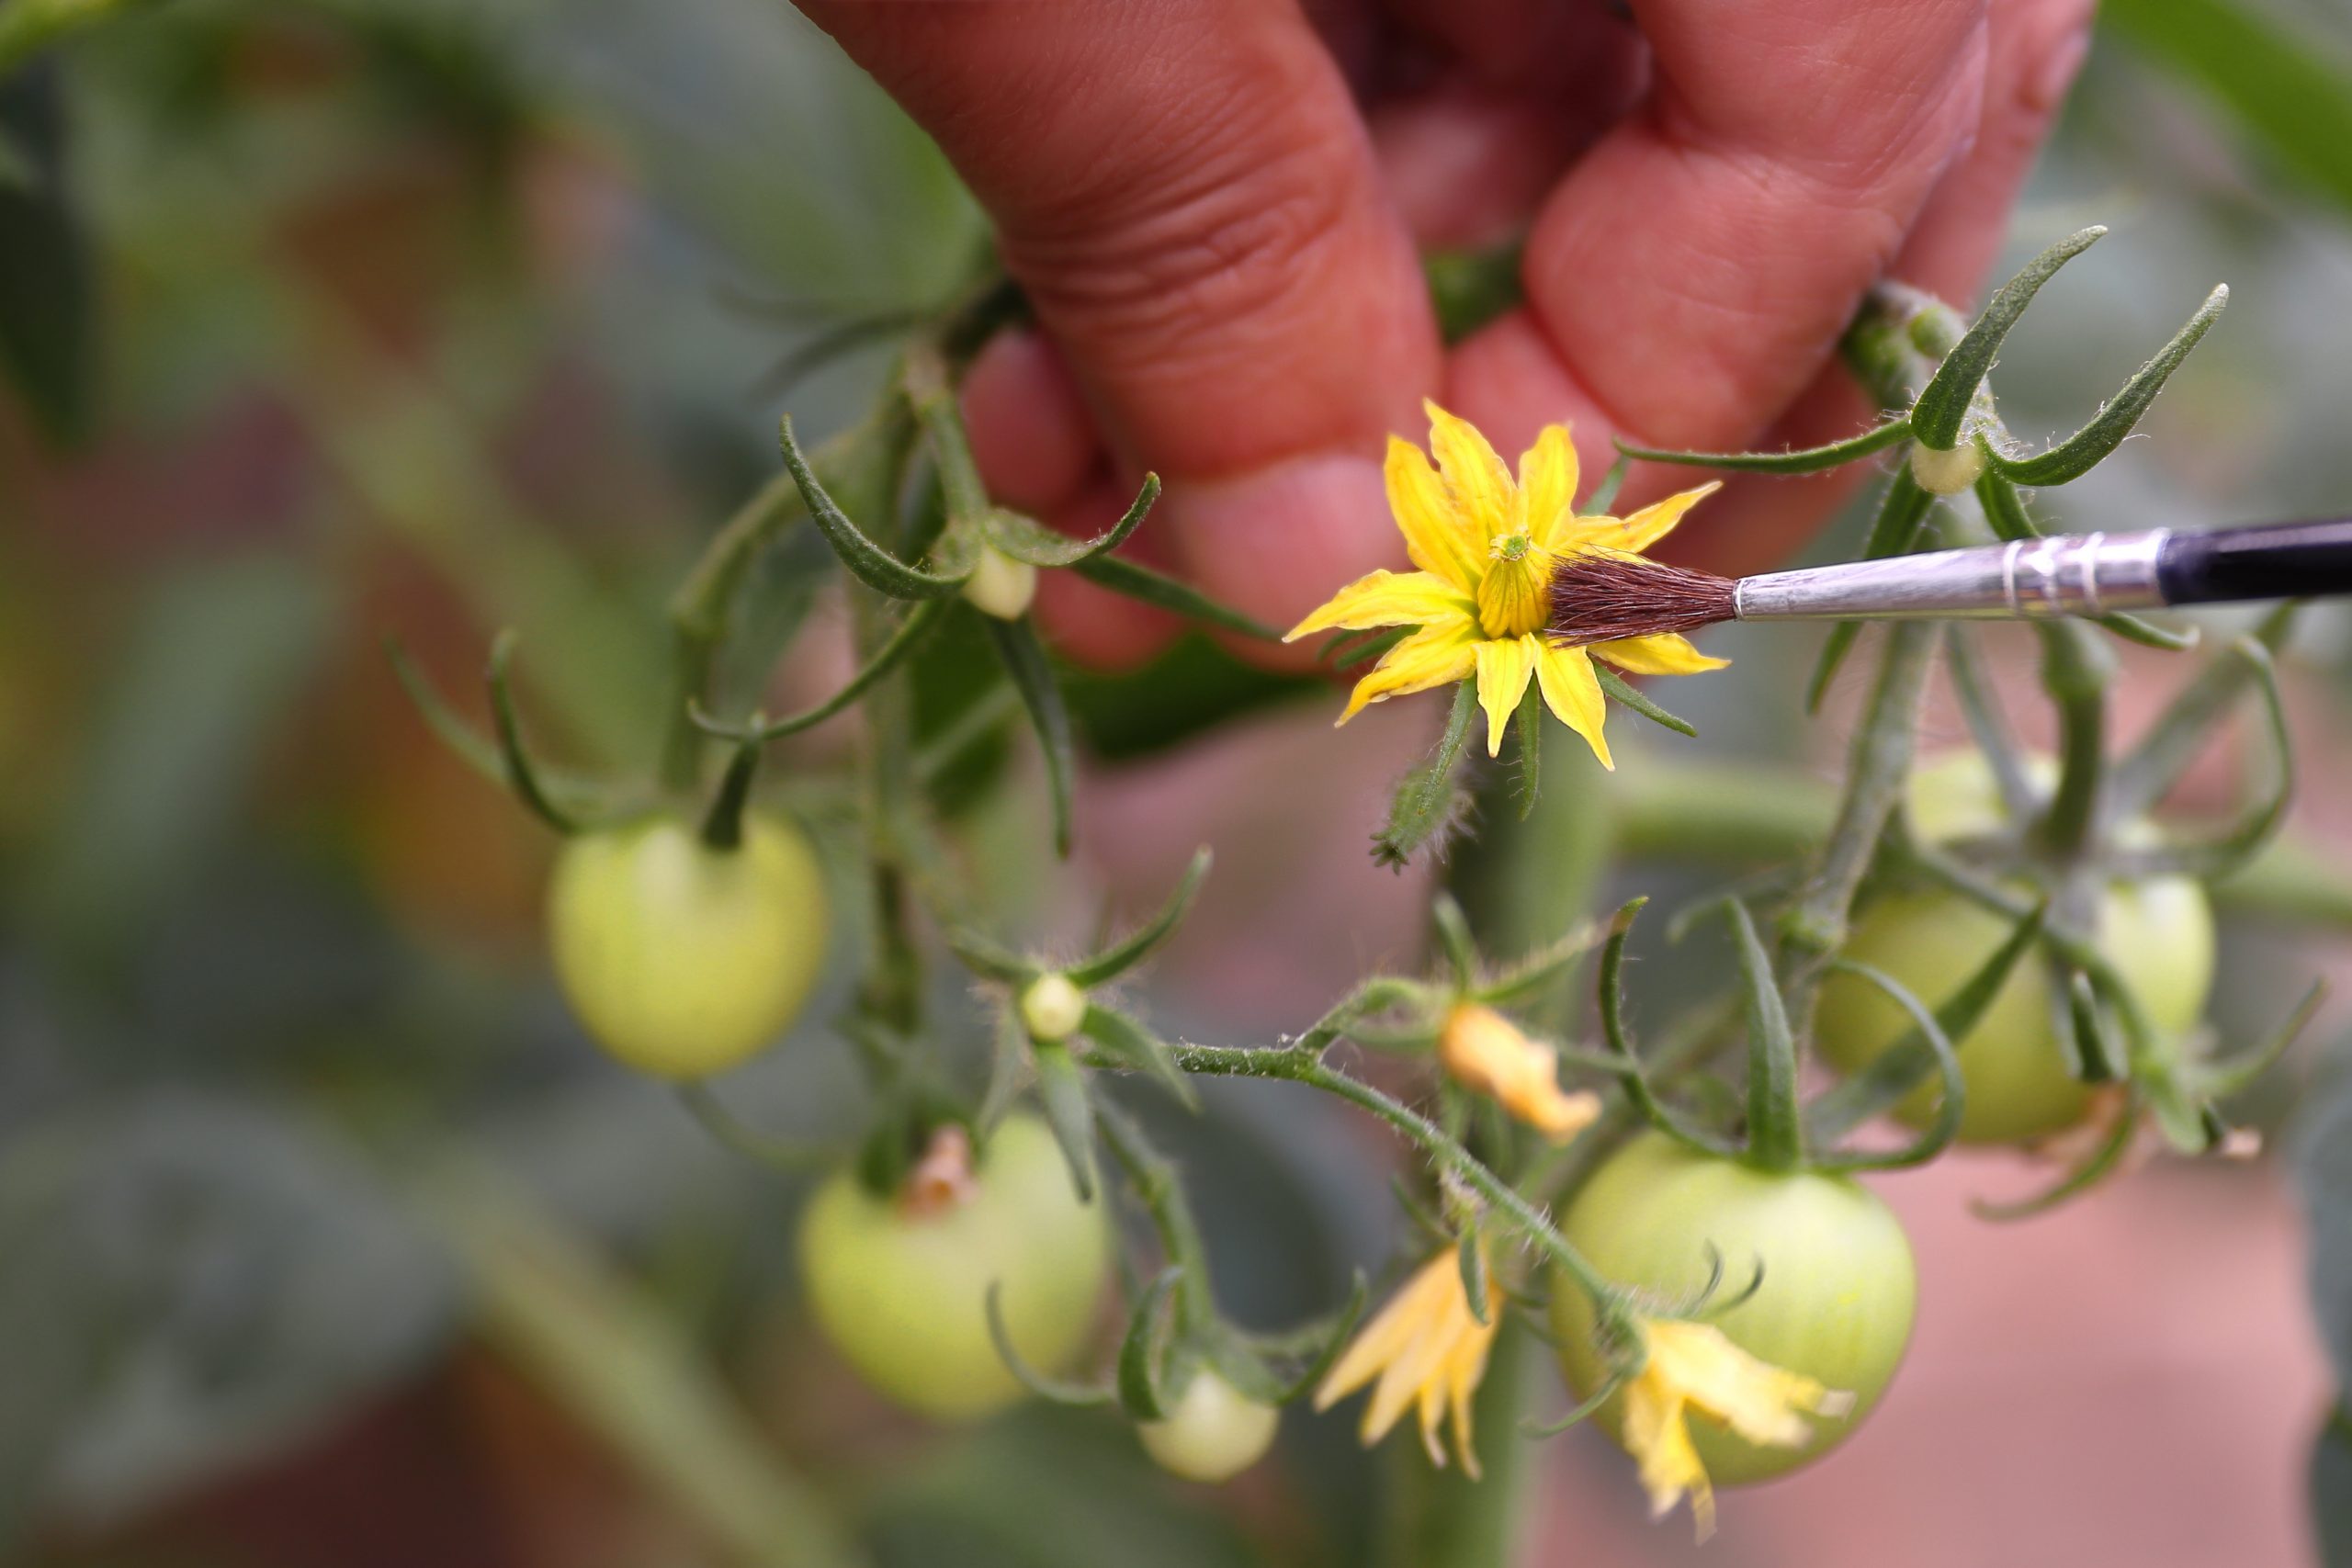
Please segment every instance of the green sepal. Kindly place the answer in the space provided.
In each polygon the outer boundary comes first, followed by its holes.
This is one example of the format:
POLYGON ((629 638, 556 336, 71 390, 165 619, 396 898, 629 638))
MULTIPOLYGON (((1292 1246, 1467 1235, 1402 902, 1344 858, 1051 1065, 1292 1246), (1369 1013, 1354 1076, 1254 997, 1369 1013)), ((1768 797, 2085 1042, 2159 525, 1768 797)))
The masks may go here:
POLYGON ((1910 422, 1898 418, 1846 439, 1817 447, 1777 452, 1704 452, 1654 448, 1618 441, 1617 450, 1627 458, 1678 465, 1786 475, 1819 471, 1865 457, 1897 443, 1912 433, 1910 422))
MULTIPOLYGON (((1935 1120, 1914 1142, 1889 1152, 1842 1152, 1815 1158, 1815 1168, 1842 1171, 1909 1168, 1928 1163, 1941 1155, 1956 1138, 1965 1111, 1966 1083, 1950 1036, 1939 1020, 1916 995, 1891 976, 1872 966, 1838 956, 1828 960, 1829 969, 1849 974, 1874 987, 1910 1017, 1913 1026, 1899 1050, 1917 1041, 1940 1076, 1942 1092, 1935 1120)), ((1995 958, 2008 958, 2000 974, 2003 980, 2026 944, 2014 938, 1995 958)), ((1878 1059, 1881 1063, 1895 1054, 1891 1051, 1878 1059)))
POLYGON ((2038 487, 2064 484, 2088 471, 2116 448, 2130 434, 2163 386, 2225 308, 2230 291, 2226 285, 2217 286, 2193 315, 2153 359, 2142 367, 2091 421, 2063 443, 2030 458, 2014 459, 1994 451, 1989 468, 2017 484, 2038 487))
POLYGON ((1214 599, 1191 585, 1122 557, 1098 554, 1078 562, 1071 570, 1090 581, 1136 601, 1175 612, 1189 618, 1261 639, 1278 640, 1279 633, 1253 618, 1214 599))
POLYGON ((1019 987, 1044 973, 1040 965, 967 927, 948 924, 943 931, 944 939, 959 961, 977 976, 1019 987))
POLYGON ((2294 749, 2290 727, 2268 649, 2255 637, 2241 637, 2232 649, 2252 671, 2273 753, 2271 782, 2240 813, 2233 824, 2209 837, 2146 851, 2123 852, 2112 858, 2120 874, 2128 876, 2188 875, 2202 880, 2218 880, 2239 871, 2267 846, 2283 824, 2294 787, 2294 749))
POLYGON ((1153 1280, 1133 1309, 1116 1361, 1115 1384, 1120 1404, 1130 1419, 1138 1422, 1160 1421, 1168 1417, 1168 1400, 1162 1374, 1172 1335, 1173 1314, 1169 1309, 1183 1269, 1171 1264, 1153 1280))
POLYGON ((1579 507, 1578 516, 1605 515, 1616 499, 1629 472, 1632 459, 1621 450, 1579 507))
POLYGON ((961 587, 965 575, 935 575, 901 562, 859 529, 821 485, 795 438, 791 418, 788 413, 780 419, 779 436, 784 460, 802 495, 809 515, 853 576, 887 597, 919 600, 953 596, 961 587))
POLYGON ((1973 642, 1964 627, 1955 623, 1946 628, 1944 642, 1948 672, 1971 738, 1991 770, 2005 814, 2013 823, 2031 822, 2043 805, 2026 770, 2024 758, 1977 659, 1973 642))
POLYGON ((1032 1367, 1012 1342, 1002 1314, 1001 1301, 1002 1280, 991 1280, 984 1299, 989 1333, 996 1352, 1007 1371, 1025 1391, 1051 1404, 1076 1407, 1095 1407, 1109 1404, 1116 1394, 1112 1386, 1081 1384, 1049 1377, 1032 1367))
POLYGON ((1596 658, 1589 662, 1601 690, 1611 698, 1654 723, 1688 737, 1697 737, 1698 731, 1695 726, 1666 710, 1596 658))
POLYGON ((1453 779, 1478 709, 1474 682, 1466 680, 1457 686, 1445 729, 1431 757, 1402 776, 1395 789, 1386 822, 1374 837, 1374 863, 1401 870, 1427 845, 1439 844, 1461 819, 1467 799, 1453 779))
POLYGON ((992 1032, 989 1069, 976 1121, 976 1130, 983 1138, 995 1131, 1033 1078, 1028 1035, 1017 1015, 1016 1006, 1001 1010, 992 1032))
POLYGON ((696 727, 716 738, 762 744, 803 731, 847 709, 913 651, 944 616, 950 601, 938 599, 918 603, 866 663, 830 697, 813 706, 773 721, 753 720, 742 725, 729 725, 707 715, 697 705, 690 705, 690 714, 696 727))
POLYGON ((1979 1199, 1971 1201, 1972 1212, 1986 1221, 2002 1222, 2019 1220, 2048 1212, 2093 1187, 2120 1165, 2136 1134, 2142 1101, 2137 1090, 2120 1110, 2107 1137, 2077 1166, 2042 1193, 2023 1200, 2001 1202, 1979 1199))
POLYGON ((1532 1440, 1541 1440, 1562 1435, 1593 1416, 1618 1392, 1626 1380, 1621 1376, 1613 1375, 1603 1380, 1593 1393, 1573 1407, 1564 1416, 1546 1421, 1532 1417, 1523 1418, 1519 1427, 1520 1436, 1532 1440))
MULTIPOLYGON (((1860 559, 1879 559, 1911 552, 1936 498, 1917 483, 1907 464, 1897 468, 1880 502, 1860 559)), ((1863 623, 1847 620, 1835 625, 1825 642, 1806 690, 1805 709, 1808 714, 1816 713, 1839 667, 1860 635, 1863 623)))
POLYGON ((738 740, 698 831, 701 841, 711 850, 726 852, 739 849, 742 840, 742 825, 762 752, 762 742, 753 736, 738 740))
POLYGON ((1073 750, 1069 718, 1060 688, 1028 616, 1012 622, 990 616, 979 617, 1019 694, 1040 744, 1046 772, 1056 852, 1066 859, 1073 844, 1073 750))
POLYGON ((2080 1082, 2093 1085, 2119 1081, 2129 1069, 2129 1050, 2113 1037, 2107 1019, 2100 1010, 2097 988, 2089 976, 2078 970, 2062 972, 2067 1026, 2074 1044, 2073 1076, 2080 1082))
POLYGON ((520 635, 511 627, 501 631, 493 642, 487 668, 487 682, 505 782, 519 800, 546 824, 560 834, 569 835, 582 830, 582 821, 552 800, 527 750, 512 694, 508 670, 520 635))
POLYGON ((1553 983, 1564 969, 1600 944, 1603 936, 1602 929, 1589 920, 1580 922, 1557 940, 1525 956, 1472 990, 1473 998, 1489 1004, 1506 1004, 1522 1000, 1553 983))
POLYGON ((1251 1356, 1295 1357, 1304 1354, 1306 1359, 1287 1380, 1250 1384, 1220 1357, 1219 1363, 1242 1391, 1272 1405, 1287 1404, 1309 1394, 1324 1379, 1344 1351, 1369 1303, 1369 1282, 1361 1269, 1354 1272, 1349 1296, 1336 1312, 1317 1322, 1282 1335, 1250 1336, 1246 1338, 1251 1356))
POLYGON ((2226 1061, 2192 1065, 2186 1069, 2199 1093, 2209 1099, 2226 1099, 2242 1091, 2281 1059, 2318 1010, 2328 991, 2327 983, 2323 979, 2314 981, 2283 1023, 2262 1043, 2226 1061))
POLYGON ((1194 852, 1172 896, 1152 918, 1125 938, 1090 958, 1070 965, 1063 971, 1080 988, 1089 990, 1114 979, 1142 961, 1177 929, 1192 906, 1210 869, 1213 856, 1204 845, 1194 852))
POLYGON ((1074 539, 1047 528, 1032 518, 1001 507, 989 509, 981 525, 988 541, 1008 557, 1042 568, 1069 569, 1116 548, 1137 530, 1160 494, 1161 485, 1156 474, 1147 474, 1136 499, 1114 525, 1091 539, 1074 539))
POLYGON ((2037 292, 2066 263, 2108 232, 2103 225, 2077 231, 2044 250, 1997 289, 1982 313, 1946 356, 1917 400, 1909 418, 1915 436, 1922 445, 1939 451, 1953 449, 1961 436, 1968 412, 2004 339, 2037 292))
POLYGON ((1453 988, 1459 993, 1466 993, 1476 986, 1479 973, 1477 955, 1466 915, 1452 895, 1441 890, 1432 899, 1432 921, 1452 976, 1453 988))
POLYGON ((1740 964, 1748 1035, 1747 1160, 1768 1172, 1796 1169, 1804 1158, 1804 1135, 1798 1112, 1794 1040, 1770 957, 1765 952, 1745 904, 1735 898, 1723 901, 1740 964))
MULTIPOLYGON (((2245 637, 2234 639, 2205 664, 2111 770, 2110 797, 2116 816, 2126 818, 2143 814, 2172 789, 2231 708, 2245 684, 2256 677, 2259 668, 2245 649, 2245 637)), ((2271 656, 2284 650, 2304 601, 2289 600, 2268 612, 2247 637, 2271 656)))
POLYGON ((1540 796, 1544 739, 1542 731, 1543 702, 1536 683, 1531 681, 1514 713, 1518 773, 1517 795, 1520 819, 1524 821, 1532 815, 1540 796))
POLYGON ((1146 1074, 1162 1086, 1187 1110, 1199 1110, 1198 1092, 1189 1078, 1176 1066, 1169 1045, 1131 1018, 1096 1003, 1090 1003, 1079 1030, 1113 1062, 1121 1066, 1146 1074))
POLYGON ((2203 1100, 2177 1082, 2168 1071, 2160 1070, 2136 1075, 2134 1083, 2158 1132, 2175 1151, 2190 1157, 2207 1153, 2224 1131, 2203 1100))
POLYGON ((1489 1325, 1491 1314, 1488 1265, 1477 1229, 1475 1225, 1463 1229, 1455 1244, 1456 1261, 1467 1304, 1474 1319, 1482 1326, 1489 1325))
POLYGON ((1064 1044, 1031 1042, 1031 1055, 1035 1069, 1040 1100, 1049 1126, 1069 1168, 1074 1189, 1082 1203, 1091 1203, 1100 1184, 1091 1105, 1083 1074, 1064 1044))
POLYGON ((678 1098, 686 1111, 721 1145, 743 1156, 775 1168, 796 1172, 821 1171, 837 1168, 856 1151, 838 1144, 772 1134, 748 1126, 726 1109, 705 1080, 689 1080, 677 1084, 678 1098))
POLYGON ((1329 663, 1336 670, 1342 670, 1382 658, 1421 627, 1404 626, 1336 634, 1327 641, 1318 652, 1318 660, 1329 663))
POLYGON ((1807 1118, 1815 1136, 1826 1144, 1892 1108, 1916 1089, 1931 1069, 1943 1071, 1947 1110, 1939 1116, 1939 1126, 1949 1117, 1956 1133, 1959 1111, 1949 1107, 1961 1094, 1953 1043, 1966 1038, 1980 1021, 2018 964, 2041 941, 2049 908, 2044 900, 2018 920, 2005 941, 1924 1021, 1917 998, 1871 967, 1843 960, 1839 964, 1882 989, 1914 1020, 1914 1027, 1864 1068, 1818 1098, 1807 1118))

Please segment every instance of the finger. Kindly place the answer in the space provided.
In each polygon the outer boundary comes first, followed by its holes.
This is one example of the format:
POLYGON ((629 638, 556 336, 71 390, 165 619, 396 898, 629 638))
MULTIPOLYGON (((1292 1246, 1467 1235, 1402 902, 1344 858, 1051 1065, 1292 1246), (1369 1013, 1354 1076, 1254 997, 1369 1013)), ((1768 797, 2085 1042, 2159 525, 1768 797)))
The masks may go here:
POLYGON ((1377 487, 1382 436, 1408 423, 1439 367, 1434 327, 1410 240, 1381 193, 1368 139, 1337 68, 1295 6, 1262 0, 1204 0, 1158 6, 1037 6, 971 0, 942 5, 808 0, 804 7, 930 130, 999 223, 1002 251, 1119 452, 1162 475, 1170 489, 1155 527, 1172 532, 1180 566, 1206 591, 1267 621, 1285 623, 1340 581, 1397 555, 1377 487))
POLYGON ((991 498, 1018 510, 1046 516, 1070 507, 1103 467, 1103 456, 1090 417, 1066 366, 1049 343, 1032 332, 1007 329, 990 341, 968 368, 960 389, 961 406, 973 455, 991 498))
MULTIPOLYGON (((1040 571, 1035 606, 1038 617, 1058 652, 1080 663, 1114 671, 1136 668, 1158 655, 1183 631, 1184 623, 1172 613, 1138 603, 1098 586, 1069 570, 1040 571)), ((1069 506, 1047 515, 1048 524, 1062 532, 1080 536, 1098 536, 1115 523, 1135 493, 1104 478, 1069 506)), ((1159 553, 1140 533, 1121 551, 1149 561, 1159 553)))
POLYGON ((1860 7, 1828 0, 1727 8, 1710 0, 1653 0, 1635 8, 1658 73, 1648 98, 1562 181, 1532 230, 1524 272, 1532 321, 1555 355, 1561 386, 1629 434, 1669 446, 1722 446, 1747 440, 1786 408, 1826 364, 1862 291, 1893 263, 1933 189, 1976 129, 1986 50, 1984 7, 1973 0, 1860 7))

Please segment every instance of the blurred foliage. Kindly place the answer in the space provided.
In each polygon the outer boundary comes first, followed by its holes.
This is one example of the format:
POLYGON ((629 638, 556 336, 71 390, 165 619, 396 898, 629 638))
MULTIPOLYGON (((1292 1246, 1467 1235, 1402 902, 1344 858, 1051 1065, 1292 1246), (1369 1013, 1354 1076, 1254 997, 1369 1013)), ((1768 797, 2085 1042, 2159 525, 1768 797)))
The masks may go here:
MULTIPOLYGON (((967 278, 981 227, 940 157, 814 30, 769 0, 545 0, 486 10, 448 0, 186 0, 92 28, 0 83, 0 1333, 10 1348, 0 1420, 0 1558, 44 1526, 61 1558, 237 1468, 294 1451, 381 1389, 430 1375, 479 1324, 481 1253, 418 1213, 420 1177, 480 1160, 582 1255, 618 1260, 594 1299, 657 1317, 731 1377, 674 1404, 810 1473, 888 1565, 1360 1562, 1377 1480, 1337 1422, 1286 1433, 1282 1471, 1313 1504, 1252 1495, 1238 1512, 1169 1484, 1086 1417, 1027 1411, 972 1436, 874 1438, 855 1400, 814 1416, 765 1410, 752 1370, 778 1350, 789 1180, 727 1156, 660 1090, 606 1069, 559 1015, 534 952, 537 862, 508 805, 432 751, 380 666, 378 634, 396 628, 446 688, 474 701, 491 629, 523 626, 525 700, 557 752, 601 762, 650 755, 662 593, 704 537, 774 471, 775 370, 841 324, 936 306, 967 278)), ((2075 516, 2086 529, 2337 508, 2352 488, 2341 323, 2352 311, 2352 78, 2341 16, 2275 13, 2248 0, 2111 0, 2102 45, 2016 239, 2027 252, 2129 191, 2147 243, 2111 245, 2099 280, 2053 283, 2047 331, 2009 355, 2005 409, 2021 431, 2066 424, 2113 376, 2111 344, 2154 341, 2214 274, 2240 285, 2229 326, 2156 411, 2151 457, 2086 479, 2075 516)), ((1220 1094, 1215 1117, 1170 1127, 1245 1320, 1294 1321, 1382 1247, 1381 1184, 1318 1107, 1220 1094)), ((1317 686, 1250 670, 1196 637, 1136 672, 1072 678, 1074 716, 1098 757, 1141 759, 1317 686)), ((2341 1368, 2352 1351, 2352 1186, 2344 1094, 2311 1113, 2303 1145, 2319 1317, 2341 1368)), ((1789 693, 1811 649, 1792 646, 1688 693, 1705 757, 1792 761, 1789 693)), ((818 1008, 805 1034, 725 1086, 749 1119, 815 1132, 852 1114, 854 1078, 818 1008)), ((799 545, 763 559, 759 628, 721 692, 756 702, 774 650, 831 612, 799 545)), ((922 656, 918 719, 931 737, 1000 677, 965 615, 922 656)), ((878 369, 882 336, 807 373, 790 401, 813 434, 842 423, 878 369)), ((2326 1428, 2312 1471, 2323 1536, 2340 1557, 2352 1469, 2338 1424, 2326 1428)), ((977 816, 1012 773, 999 728, 934 782, 977 816)), ((1433 269, 1454 326, 1495 310, 1492 266, 1464 257, 1433 269)), ((1192 997, 1172 1000, 1204 1034, 1268 1025, 1192 997)), ((1630 820, 1636 849, 1688 853, 1651 816, 1630 820)), ((224 1563, 254 1557, 226 1534, 180 1544, 224 1563)), ((2341 614, 2314 617, 2341 664, 2341 614)), ((1808 808, 1763 788, 1758 810, 1808 808)))

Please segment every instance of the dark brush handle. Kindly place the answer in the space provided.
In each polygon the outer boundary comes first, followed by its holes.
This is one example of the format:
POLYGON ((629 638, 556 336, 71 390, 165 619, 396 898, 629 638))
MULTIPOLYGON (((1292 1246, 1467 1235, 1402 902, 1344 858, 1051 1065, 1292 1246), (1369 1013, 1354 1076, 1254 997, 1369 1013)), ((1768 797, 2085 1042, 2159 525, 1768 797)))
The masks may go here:
POLYGON ((2165 602, 2175 605, 2352 593, 2352 519, 2335 520, 2176 533, 2165 543, 2157 562, 2158 581, 2165 602))

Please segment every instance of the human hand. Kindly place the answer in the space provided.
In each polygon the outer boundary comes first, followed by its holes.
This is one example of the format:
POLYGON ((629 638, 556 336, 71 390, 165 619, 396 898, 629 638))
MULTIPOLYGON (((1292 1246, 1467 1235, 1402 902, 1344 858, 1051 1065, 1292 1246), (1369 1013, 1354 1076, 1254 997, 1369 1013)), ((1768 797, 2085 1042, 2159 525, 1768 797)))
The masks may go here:
MULTIPOLYGON (((1866 6, 1825 0, 1634 0, 1631 25, 1589 0, 800 0, 801 6, 934 136, 996 221, 1005 262, 1034 304, 1043 333, 1003 335, 975 364, 964 391, 976 455, 995 494, 1073 533, 1096 533, 1121 511, 1144 467, 1168 480, 1166 499, 1134 545, 1219 598, 1279 626, 1397 552, 1379 476, 1384 437, 1422 429, 1419 399, 1433 395, 1513 455, 1546 423, 1569 422, 1589 473, 1609 462, 1613 436, 1673 448, 1809 445, 1855 432, 1870 411, 1831 358, 1862 291, 1889 273, 1948 297, 1970 293, 1998 246, 2008 209, 2086 45, 2090 0, 1921 0, 1866 6), (1439 342, 1415 245, 1489 240, 1524 229, 1524 305, 1447 351, 1439 342)), ((1748 480, 1711 503, 1678 536, 1685 556, 1726 571, 1767 565, 1816 523, 1836 494, 1837 478, 1748 480)), ((1039 608, 1074 656, 1115 664, 1147 657, 1174 633, 1173 621, 1062 573, 1047 573, 1039 608)), ((1629 497, 1665 487, 1636 469, 1629 497)))

